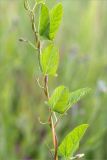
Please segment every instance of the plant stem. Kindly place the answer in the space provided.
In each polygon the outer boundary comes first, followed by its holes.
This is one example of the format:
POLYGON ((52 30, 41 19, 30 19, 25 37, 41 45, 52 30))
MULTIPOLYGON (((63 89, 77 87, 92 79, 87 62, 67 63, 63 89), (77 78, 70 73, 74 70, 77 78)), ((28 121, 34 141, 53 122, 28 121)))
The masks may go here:
MULTIPOLYGON (((49 110, 51 114, 49 118, 49 123, 52 131, 53 143, 55 152, 54 155, 54 160, 58 160, 57 149, 58 151, 58 143, 56 133, 54 124, 52 114, 53 116, 53 112, 50 110, 49 110)), ((49 96, 48 85, 48 77, 49 76, 45 75, 44 80, 44 92, 48 100, 49 100, 49 96)))
MULTIPOLYGON (((49 124, 51 128, 53 140, 54 150, 55 150, 54 153, 54 160, 58 160, 58 153, 57 155, 58 147, 58 143, 56 134, 55 127, 53 120, 53 116, 52 118, 53 114, 54 113, 50 110, 52 109, 49 109, 50 115, 49 120, 49 124)), ((32 29, 34 33, 35 39, 35 44, 37 48, 39 53, 38 56, 39 63, 40 65, 40 61, 41 47, 41 42, 40 42, 38 34, 36 30, 34 17, 34 13, 32 12, 30 12, 31 19, 32 25, 32 29)), ((48 85, 48 75, 45 75, 44 80, 44 92, 48 100, 49 100, 49 96, 48 85)))

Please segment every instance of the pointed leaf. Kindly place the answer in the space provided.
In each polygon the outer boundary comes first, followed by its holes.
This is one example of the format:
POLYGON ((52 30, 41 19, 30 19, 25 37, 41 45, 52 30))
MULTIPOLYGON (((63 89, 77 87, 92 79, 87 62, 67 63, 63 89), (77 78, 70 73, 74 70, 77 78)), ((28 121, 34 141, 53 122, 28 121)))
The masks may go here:
POLYGON ((46 5, 44 4, 42 4, 41 7, 40 17, 39 24, 39 34, 44 37, 48 38, 49 36, 49 22, 50 24, 49 15, 49 11, 46 5))
POLYGON ((40 56, 40 62, 42 70, 44 75, 50 75, 54 76, 56 73, 58 67, 59 59, 59 54, 58 50, 55 46, 51 45, 49 45, 49 46, 45 48, 40 56))
POLYGON ((81 88, 83 89, 79 89, 75 91, 70 93, 69 104, 70 105, 72 105, 76 103, 87 94, 89 93, 91 89, 89 88, 81 88))
POLYGON ((69 92, 68 88, 67 88, 64 86, 61 86, 57 87, 49 100, 48 104, 51 106, 52 110, 58 112, 58 113, 62 113, 65 107, 68 103, 69 97, 69 92))
POLYGON ((63 8, 61 3, 59 3, 51 10, 50 15, 50 31, 49 36, 52 41, 55 37, 57 31, 58 31, 62 18, 63 12, 63 8))
POLYGON ((81 89, 80 89, 70 93, 69 97, 69 101, 68 106, 67 106, 65 111, 66 111, 70 108, 80 100, 86 95, 90 92, 91 89, 89 88, 83 88, 81 89))
POLYGON ((88 128, 88 124, 83 124, 77 127, 66 136, 58 148, 58 153, 64 157, 67 158, 71 157, 76 150, 78 149, 80 141, 82 138, 84 134, 85 133, 87 128, 88 128))

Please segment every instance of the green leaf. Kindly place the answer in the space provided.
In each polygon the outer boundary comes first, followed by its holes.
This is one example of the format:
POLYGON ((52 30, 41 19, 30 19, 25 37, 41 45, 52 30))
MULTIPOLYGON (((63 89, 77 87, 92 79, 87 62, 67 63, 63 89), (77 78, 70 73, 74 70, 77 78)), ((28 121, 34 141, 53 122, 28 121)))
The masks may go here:
POLYGON ((63 110, 65 110, 65 106, 68 104, 69 96, 69 92, 68 88, 67 88, 64 86, 60 86, 56 88, 53 94, 49 100, 48 104, 51 106, 52 110, 58 112, 59 113, 63 113, 63 110))
POLYGON ((66 111, 76 103, 84 96, 90 91, 90 88, 86 88, 80 89, 70 93, 68 89, 69 88, 63 87, 65 86, 61 86, 57 88, 56 88, 54 92, 53 93, 53 94, 50 98, 48 103, 52 109, 52 110, 61 114, 65 113, 66 111))
POLYGON ((58 67, 59 59, 59 52, 57 48, 51 44, 50 46, 49 44, 49 46, 45 48, 40 56, 40 62, 43 74, 46 75, 50 75, 54 76, 56 73, 58 67))
POLYGON ((52 41, 55 37, 56 33, 58 30, 62 19, 63 13, 63 8, 61 3, 58 3, 50 12, 50 31, 49 36, 52 41))
POLYGON ((80 89, 70 93, 69 99, 69 103, 67 108, 65 109, 67 110, 73 105, 76 103, 86 95, 90 92, 91 89, 89 88, 84 88, 80 89))
POLYGON ((39 34, 44 37, 48 38, 49 36, 49 26, 50 22, 49 17, 49 10, 45 4, 42 4, 41 7, 40 17, 39 24, 39 34))
POLYGON ((83 136, 86 131, 87 127, 88 129, 88 124, 83 124, 77 127, 66 136, 58 148, 58 151, 59 155, 64 156, 62 157, 68 158, 72 156, 73 156, 74 152, 78 149, 80 141, 81 140, 83 136))

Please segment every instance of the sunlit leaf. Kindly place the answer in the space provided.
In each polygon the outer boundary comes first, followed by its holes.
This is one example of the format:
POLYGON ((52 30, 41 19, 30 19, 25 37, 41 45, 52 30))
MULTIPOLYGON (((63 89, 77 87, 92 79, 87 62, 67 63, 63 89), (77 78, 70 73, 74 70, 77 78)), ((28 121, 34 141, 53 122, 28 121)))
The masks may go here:
POLYGON ((60 86, 56 88, 50 99, 48 103, 54 111, 61 113, 62 113, 65 107, 66 106, 67 106, 69 98, 69 92, 68 88, 67 88, 64 86, 60 86))
POLYGON ((49 46, 45 48, 40 56, 40 61, 42 69, 44 75, 53 75, 53 77, 56 73, 58 67, 59 59, 59 53, 58 49, 54 46, 53 45, 49 45, 49 46))
POLYGON ((50 31, 49 36, 52 41, 55 37, 57 31, 58 31, 62 18, 63 12, 63 8, 61 3, 58 3, 50 12, 50 31))
POLYGON ((69 88, 63 87, 65 86, 61 86, 57 88, 56 88, 52 96, 50 97, 49 104, 53 111, 57 112, 61 114, 62 114, 68 110, 70 108, 76 103, 84 96, 85 96, 88 92, 89 94, 90 88, 86 88, 80 89, 70 93, 68 89, 69 88))
POLYGON ((64 138, 62 142, 58 148, 58 153, 62 156, 66 158, 68 158, 72 156, 73 156, 74 152, 78 149, 80 141, 81 140, 83 136, 86 131, 87 127, 88 129, 88 124, 83 124, 77 127, 72 131, 64 138))
POLYGON ((49 36, 49 22, 50 24, 49 15, 49 11, 46 5, 44 4, 42 4, 41 7, 40 17, 39 24, 39 34, 44 37, 48 38, 49 36))

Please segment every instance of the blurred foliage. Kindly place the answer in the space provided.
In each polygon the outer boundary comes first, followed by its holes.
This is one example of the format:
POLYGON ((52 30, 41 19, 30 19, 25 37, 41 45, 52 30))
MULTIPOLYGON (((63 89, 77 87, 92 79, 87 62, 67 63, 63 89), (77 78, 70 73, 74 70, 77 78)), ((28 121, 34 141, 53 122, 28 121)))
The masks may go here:
MULTIPOLYGON (((103 160, 107 159, 107 0, 62 0, 64 8, 64 16, 62 25, 56 39, 56 45, 60 46, 60 51, 61 55, 58 76, 54 79, 50 79, 50 92, 52 92, 53 88, 59 85, 60 83, 68 86, 72 90, 87 86, 92 88, 92 93, 81 101, 73 108, 69 112, 71 114, 64 117, 57 130, 59 140, 75 126, 82 123, 89 123, 90 127, 85 137, 82 142, 81 147, 78 153, 85 152, 86 155, 84 159, 89 160, 103 160)), ((37 54, 34 49, 27 45, 18 41, 21 36, 32 41, 34 40, 29 18, 23 6, 23 0, 0 0, 0 159, 5 160, 42 160, 49 159, 49 148, 51 148, 51 136, 50 129, 46 126, 41 125, 38 120, 39 116, 42 121, 46 121, 48 112, 46 105, 42 103, 45 98, 41 90, 36 83, 36 78, 41 75, 38 67, 37 54)), ((50 7, 59 0, 46 0, 50 7)))

